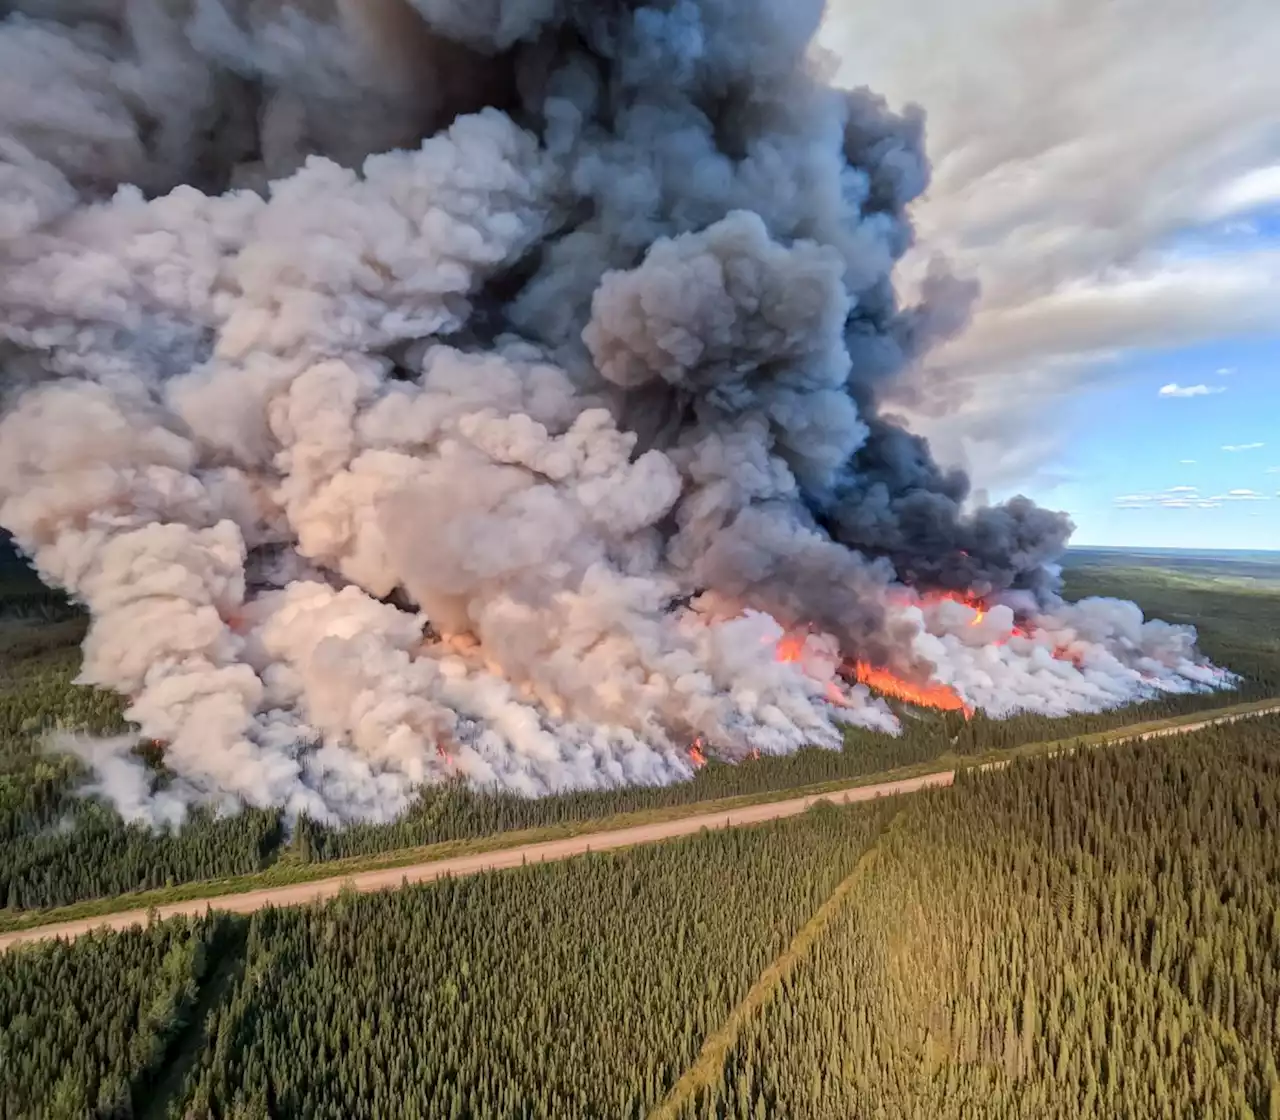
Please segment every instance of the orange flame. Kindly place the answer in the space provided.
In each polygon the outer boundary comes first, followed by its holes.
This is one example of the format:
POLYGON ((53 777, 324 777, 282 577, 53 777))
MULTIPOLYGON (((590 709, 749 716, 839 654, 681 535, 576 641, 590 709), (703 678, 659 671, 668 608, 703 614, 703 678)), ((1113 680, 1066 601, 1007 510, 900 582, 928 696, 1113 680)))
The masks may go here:
MULTIPOLYGON (((979 626, 985 619, 988 613, 988 608, 981 598, 971 593, 947 592, 936 592, 923 595, 921 600, 926 603, 934 603, 945 601, 961 603, 973 609, 976 613, 969 623, 971 627, 979 626)), ((1016 623, 1012 628, 1009 637, 1030 638, 1032 635, 1029 629, 1016 623)), ((1005 645, 1008 638, 995 639, 995 645, 1005 645)))
POLYGON ((929 604, 947 601, 963 604, 979 612, 980 616, 986 614, 986 608, 981 598, 969 592, 963 592, 944 591, 925 593, 921 595, 921 599, 924 603, 929 604))
POLYGON ((915 685, 898 677, 887 670, 874 667, 867 663, 859 661, 855 665, 855 674, 858 681, 882 694, 917 705, 947 711, 962 711, 967 719, 973 715, 973 708, 965 703, 953 689, 942 684, 915 685))
POLYGON ((706 756, 702 749, 703 741, 701 737, 697 737, 690 746, 688 752, 689 757, 696 769, 700 769, 708 763, 706 756))
POLYGON ((797 635, 788 635, 777 642, 776 661, 790 663, 798 662, 802 657, 805 641, 805 637, 797 635))

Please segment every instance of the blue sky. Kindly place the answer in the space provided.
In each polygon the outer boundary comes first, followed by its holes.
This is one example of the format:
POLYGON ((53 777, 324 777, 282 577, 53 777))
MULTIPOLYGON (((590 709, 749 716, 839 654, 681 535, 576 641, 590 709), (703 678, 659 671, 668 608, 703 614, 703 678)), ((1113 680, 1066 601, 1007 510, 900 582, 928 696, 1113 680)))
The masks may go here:
POLYGON ((1072 433, 1066 450, 1050 465, 1063 482, 1030 489, 1046 505, 1069 510, 1078 527, 1074 544, 1280 549, 1280 337, 1198 344, 1178 351, 1130 354, 1114 370, 1106 385, 1074 397, 1066 420, 1072 433), (1173 384, 1181 392, 1203 386, 1208 392, 1192 396, 1159 391, 1173 384))
MULTIPOLYGON (((1064 451, 1049 464, 1044 476, 1062 481, 1030 489, 1042 503, 1070 511, 1078 527, 1073 542, 1082 545, 1280 549, 1280 328, 1272 335, 1220 339, 1170 350, 1139 350, 1122 354, 1101 383, 1069 400, 1063 418, 1069 434, 1064 451)), ((1163 252, 1181 261, 1213 263, 1236 252, 1280 246, 1280 208, 1265 206, 1231 220, 1190 227, 1169 239, 1163 252)))

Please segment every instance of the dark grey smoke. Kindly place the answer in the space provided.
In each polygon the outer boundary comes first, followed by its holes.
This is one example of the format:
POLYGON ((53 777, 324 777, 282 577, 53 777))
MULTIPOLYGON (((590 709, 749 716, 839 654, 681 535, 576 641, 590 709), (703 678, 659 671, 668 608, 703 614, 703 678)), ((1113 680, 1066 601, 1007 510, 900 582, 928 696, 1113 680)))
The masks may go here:
POLYGON ((823 13, 818 0, 24 0, 0 25, 0 519, 43 574, 89 607, 84 680, 126 693, 143 735, 164 743, 173 782, 153 798, 126 741, 72 745, 131 816, 178 820, 189 803, 272 804, 338 818, 394 816, 418 786, 453 776, 527 792, 683 777, 694 735, 727 757, 841 742, 836 719, 892 729, 893 715, 863 690, 839 694, 834 672, 847 656, 942 680, 992 710, 1068 711, 1117 704, 1151 689, 1213 686, 1189 633, 1147 625, 1134 607, 1062 608, 1052 593, 1069 522, 1024 500, 969 510, 969 482, 880 409, 890 386, 928 347, 964 327, 975 288, 936 263, 917 306, 899 307, 892 272, 913 238, 907 207, 928 185, 922 111, 893 112, 871 91, 832 89, 811 43, 823 13), (1046 611, 1043 635, 1014 640, 1008 602, 975 630, 963 604, 924 601, 915 589, 968 589, 1046 611), (775 657, 786 630, 809 629, 802 656, 775 657))

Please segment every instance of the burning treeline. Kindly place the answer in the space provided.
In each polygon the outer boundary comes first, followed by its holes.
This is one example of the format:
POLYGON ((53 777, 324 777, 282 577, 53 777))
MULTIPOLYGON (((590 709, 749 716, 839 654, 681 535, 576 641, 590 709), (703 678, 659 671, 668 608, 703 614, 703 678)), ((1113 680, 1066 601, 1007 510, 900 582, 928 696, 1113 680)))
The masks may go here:
POLYGON ((22 0, 0 26, 0 338, 7 406, 0 428, 0 518, 49 582, 68 588, 92 612, 82 679, 126 693, 141 736, 162 743, 170 779, 157 787, 133 740, 69 741, 127 817, 175 822, 191 803, 277 805, 329 819, 389 818, 423 785, 451 777, 528 792, 683 778, 708 754, 727 759, 840 743, 840 722, 895 730, 883 693, 986 711, 1066 713, 1227 683, 1196 654, 1192 630, 1146 621, 1131 603, 1060 601, 1054 564, 1071 526, 1025 499, 967 510, 968 484, 880 408, 896 379, 931 341, 962 328, 973 289, 936 266, 917 306, 898 306, 891 271, 913 240, 906 207, 928 184, 920 111, 893 112, 870 91, 831 89, 811 41, 822 14, 815 0, 365 0, 136 0, 22 0))

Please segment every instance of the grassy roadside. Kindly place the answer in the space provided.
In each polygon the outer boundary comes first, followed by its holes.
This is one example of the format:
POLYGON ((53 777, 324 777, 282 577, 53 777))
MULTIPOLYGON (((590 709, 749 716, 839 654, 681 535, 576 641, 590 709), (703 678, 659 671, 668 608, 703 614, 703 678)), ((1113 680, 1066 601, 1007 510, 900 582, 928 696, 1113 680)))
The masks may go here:
POLYGON ((102 898, 50 909, 0 913, 0 933, 186 901, 209 899, 251 891, 347 877, 363 872, 391 869, 473 854, 663 822, 884 783, 897 780, 1085 748, 1207 722, 1249 716, 1280 707, 1280 698, 1273 697, 1154 721, 1137 723, 1095 734, 1029 744, 962 757, 946 754, 916 765, 869 774, 853 780, 841 780, 626 813, 566 824, 496 834, 488 837, 445 842, 362 857, 311 863, 284 861, 260 872, 102 898))

